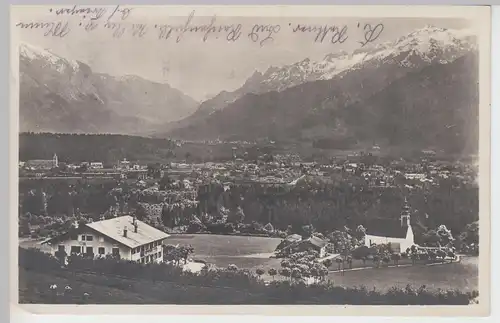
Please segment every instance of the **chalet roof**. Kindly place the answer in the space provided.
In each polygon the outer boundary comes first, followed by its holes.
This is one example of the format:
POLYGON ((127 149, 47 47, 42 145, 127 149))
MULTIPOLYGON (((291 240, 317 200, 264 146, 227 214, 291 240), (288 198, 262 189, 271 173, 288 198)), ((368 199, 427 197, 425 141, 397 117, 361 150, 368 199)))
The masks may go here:
POLYGON ((396 219, 379 218, 375 218, 371 220, 366 224, 366 234, 368 235, 384 237, 401 238, 405 238, 408 230, 408 226, 402 226, 401 221, 396 219))
POLYGON ((315 236, 311 236, 311 237, 305 240, 303 240, 303 242, 312 244, 313 245, 319 248, 321 248, 325 247, 328 243, 328 242, 315 236))
POLYGON ((302 240, 302 237, 298 234, 291 234, 286 237, 286 240, 290 242, 294 242, 302 240))
POLYGON ((138 227, 137 233, 134 232, 133 217, 128 215, 105 220, 99 221, 86 224, 86 226, 130 248, 134 248, 155 241, 169 237, 169 235, 143 222, 136 220, 138 227), (127 237, 123 236, 124 227, 127 227, 127 237))

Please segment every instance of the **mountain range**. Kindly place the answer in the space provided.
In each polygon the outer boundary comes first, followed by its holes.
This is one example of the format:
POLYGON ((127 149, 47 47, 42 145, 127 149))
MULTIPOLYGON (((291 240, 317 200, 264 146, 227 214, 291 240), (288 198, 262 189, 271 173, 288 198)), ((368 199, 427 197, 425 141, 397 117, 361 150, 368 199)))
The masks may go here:
MULTIPOLYGON (((463 149, 476 130, 478 109, 478 75, 475 38, 466 32, 426 26, 394 41, 369 48, 362 48, 350 53, 343 52, 327 55, 322 61, 316 62, 306 59, 295 64, 278 68, 273 67, 264 73, 256 73, 239 89, 233 92, 223 92, 212 99, 203 102, 195 113, 185 119, 169 124, 168 136, 194 140, 205 139, 255 140, 262 139, 285 141, 306 141, 325 148, 351 148, 359 144, 374 142, 392 145, 410 145, 418 147, 455 151, 463 149)), ((472 141, 473 145, 472 149, 477 149, 477 141, 472 141)))
POLYGON ((313 61, 307 58, 297 63, 280 67, 271 67, 263 73, 257 71, 238 89, 232 92, 224 91, 200 104, 166 84, 159 84, 133 76, 119 77, 94 73, 85 63, 66 60, 49 52, 37 51, 27 46, 21 47, 20 58, 21 82, 21 130, 72 132, 124 132, 130 134, 153 134, 157 137, 169 137, 193 140, 219 139, 232 140, 273 140, 311 143, 318 148, 348 148, 375 143, 390 146, 410 146, 414 148, 429 148, 452 152, 463 151, 477 152, 478 102, 478 75, 476 37, 466 31, 426 26, 391 42, 357 49, 350 53, 343 51, 329 54, 319 61, 313 61))
POLYGON ((20 90, 20 131, 47 132, 95 133, 110 133, 141 134, 160 123, 180 119, 189 115, 197 108, 198 103, 188 96, 166 84, 155 83, 136 76, 115 77, 107 74, 96 73, 85 63, 64 58, 49 51, 27 44, 21 44, 19 48, 20 90))

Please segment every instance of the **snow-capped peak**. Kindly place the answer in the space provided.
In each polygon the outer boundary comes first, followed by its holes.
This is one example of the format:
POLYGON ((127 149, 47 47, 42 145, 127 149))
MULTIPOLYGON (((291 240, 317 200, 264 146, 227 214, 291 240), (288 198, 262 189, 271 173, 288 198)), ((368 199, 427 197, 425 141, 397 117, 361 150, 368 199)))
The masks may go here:
POLYGON ((39 60, 43 60, 47 63, 54 66, 57 71, 62 72, 65 68, 69 67, 74 70, 78 69, 79 65, 77 61, 68 60, 46 49, 38 47, 22 42, 19 46, 19 53, 21 57, 30 61, 39 60))
POLYGON ((420 61, 430 63, 434 62, 445 63, 451 62, 468 51, 474 49, 475 45, 471 38, 473 34, 467 30, 454 30, 427 25, 393 41, 355 50, 351 54, 344 51, 327 54, 322 61, 312 61, 307 58, 297 63, 279 68, 268 69, 264 74, 262 83, 268 88, 279 91, 306 82, 318 80, 330 79, 348 70, 361 68, 363 64, 368 62, 379 65, 387 61, 398 62, 401 66, 412 67, 420 61))

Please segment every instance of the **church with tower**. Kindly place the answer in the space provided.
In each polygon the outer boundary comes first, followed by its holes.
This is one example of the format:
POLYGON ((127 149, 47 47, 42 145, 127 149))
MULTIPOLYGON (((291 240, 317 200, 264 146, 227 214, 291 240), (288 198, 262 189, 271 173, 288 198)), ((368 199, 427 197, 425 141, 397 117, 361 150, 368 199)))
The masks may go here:
POLYGON ((413 245, 415 244, 414 239, 414 235, 412 227, 410 207, 408 204, 406 197, 405 199, 399 219, 376 218, 371 220, 366 226, 365 246, 370 247, 374 245, 385 244, 390 243, 393 250, 397 252, 404 252, 413 245))
POLYGON ((29 168, 40 170, 49 170, 55 168, 59 166, 57 154, 54 153, 52 160, 30 160, 25 163, 25 166, 29 168))

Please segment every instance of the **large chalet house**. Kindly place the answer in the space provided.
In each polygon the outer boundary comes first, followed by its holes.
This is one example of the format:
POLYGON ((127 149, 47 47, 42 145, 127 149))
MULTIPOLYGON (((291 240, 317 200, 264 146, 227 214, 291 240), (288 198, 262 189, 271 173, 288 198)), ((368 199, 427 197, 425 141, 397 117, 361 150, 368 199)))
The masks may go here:
POLYGON ((65 251, 67 255, 74 254, 84 255, 94 257, 103 257, 107 255, 119 256, 122 259, 137 261, 141 263, 163 262, 163 252, 162 243, 169 235, 149 225, 138 220, 134 217, 127 215, 90 223, 81 226, 71 231, 45 241, 42 243, 49 245, 51 249, 51 253, 55 255, 57 251, 65 251))
POLYGON ((410 207, 408 205, 406 198, 405 199, 403 209, 401 213, 399 221, 394 219, 385 219, 377 218, 369 222, 366 227, 365 246, 370 247, 374 245, 385 244, 390 244, 393 251, 400 252, 404 252, 414 244, 414 235, 411 223, 410 207))

